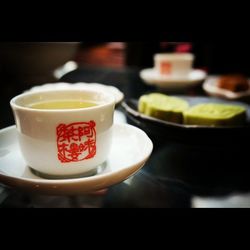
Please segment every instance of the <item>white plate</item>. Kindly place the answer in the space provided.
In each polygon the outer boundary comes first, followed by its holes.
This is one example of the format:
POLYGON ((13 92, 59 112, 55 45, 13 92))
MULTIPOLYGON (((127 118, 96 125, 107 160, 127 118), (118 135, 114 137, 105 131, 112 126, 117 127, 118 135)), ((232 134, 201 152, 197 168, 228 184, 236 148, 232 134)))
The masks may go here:
POLYGON ((206 72, 202 70, 192 70, 188 76, 186 77, 177 77, 163 76, 158 73, 154 68, 149 68, 151 69, 145 69, 141 71, 140 72, 140 76, 144 82, 150 85, 155 85, 161 88, 168 89, 175 89, 186 88, 197 84, 204 80, 206 77, 206 72))
POLYGON ((54 180, 44 179, 34 175, 26 164, 22 156, 17 139, 16 128, 17 127, 13 126, 0 130, 0 183, 4 184, 11 187, 27 191, 41 194, 60 195, 78 195, 102 189, 123 181, 134 174, 140 169, 141 169, 149 157, 153 148, 153 144, 146 134, 141 130, 133 126, 126 124, 114 124, 113 144, 108 158, 106 162, 106 166, 100 166, 96 175, 88 177, 54 180))
POLYGON ((212 96, 221 97, 232 100, 237 100, 246 97, 250 97, 250 80, 249 83, 249 89, 246 91, 238 92, 234 92, 224 89, 218 87, 217 85, 219 77, 213 76, 214 77, 210 77, 204 82, 203 87, 204 91, 208 93, 208 94, 212 96))
POLYGON ((120 103, 123 100, 124 96, 124 95, 120 90, 113 86, 100 84, 101 83, 83 83, 85 82, 71 83, 60 82, 56 83, 48 83, 43 85, 37 86, 35 86, 25 92, 31 91, 34 92, 42 90, 47 90, 54 89, 52 90, 59 89, 82 89, 99 90, 113 94, 116 100, 116 104, 120 103))

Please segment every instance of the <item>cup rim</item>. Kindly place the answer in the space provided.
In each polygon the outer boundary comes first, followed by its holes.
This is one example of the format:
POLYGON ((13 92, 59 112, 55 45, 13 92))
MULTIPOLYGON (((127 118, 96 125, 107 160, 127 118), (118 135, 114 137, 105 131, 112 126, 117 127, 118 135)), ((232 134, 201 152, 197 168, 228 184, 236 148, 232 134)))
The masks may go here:
POLYGON ((170 53, 160 53, 154 54, 154 59, 155 61, 167 59, 167 60, 180 61, 190 61, 194 60, 194 54, 190 53, 183 53, 177 52, 174 52, 170 53))
POLYGON ((111 105, 115 105, 115 97, 111 94, 97 90, 77 89, 62 89, 60 90, 43 90, 31 92, 26 92, 18 95, 14 97, 10 100, 10 105, 13 109, 17 109, 25 111, 41 112, 42 113, 47 112, 45 113, 67 112, 89 110, 93 110, 97 109, 111 105), (16 103, 16 101, 22 98, 30 96, 39 94, 40 92, 41 94, 52 93, 65 92, 75 92, 80 93, 78 92, 91 93, 96 93, 108 97, 109 101, 106 102, 95 106, 81 108, 69 109, 38 109, 20 105, 16 103))

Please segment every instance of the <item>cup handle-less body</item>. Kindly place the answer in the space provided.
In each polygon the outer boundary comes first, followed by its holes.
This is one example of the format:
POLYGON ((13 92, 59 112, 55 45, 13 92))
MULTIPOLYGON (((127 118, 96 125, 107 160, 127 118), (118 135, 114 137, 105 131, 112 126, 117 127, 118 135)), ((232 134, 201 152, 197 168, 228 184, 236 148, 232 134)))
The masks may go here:
POLYGON ((28 165, 33 169, 43 174, 51 176, 66 176, 81 175, 89 172, 104 162, 107 158, 111 146, 112 138, 112 130, 114 107, 114 101, 108 101, 103 105, 99 105, 89 108, 66 110, 40 110, 27 108, 11 103, 16 123, 21 151, 28 165))

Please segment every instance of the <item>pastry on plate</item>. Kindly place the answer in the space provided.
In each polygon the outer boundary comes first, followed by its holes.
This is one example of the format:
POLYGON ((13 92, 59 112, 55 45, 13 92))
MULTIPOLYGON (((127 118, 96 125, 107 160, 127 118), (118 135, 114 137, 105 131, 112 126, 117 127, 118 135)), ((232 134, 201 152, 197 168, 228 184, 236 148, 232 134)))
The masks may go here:
POLYGON ((191 125, 197 125, 218 126, 232 126, 243 125, 246 121, 246 110, 244 107, 236 105, 230 105, 210 103, 206 103, 204 104, 199 104, 192 107, 186 111, 184 113, 184 124, 191 125))
POLYGON ((221 76, 218 80, 217 87, 228 90, 234 92, 240 92, 245 91, 249 89, 249 84, 248 80, 245 76, 241 75, 224 75, 226 76, 221 76))
POLYGON ((178 123, 182 123, 183 121, 183 112, 188 109, 189 105, 186 101, 180 98, 175 97, 171 97, 163 94, 157 93, 152 93, 150 94, 141 96, 138 103, 138 108, 139 112, 149 116, 164 120, 166 121, 178 123))

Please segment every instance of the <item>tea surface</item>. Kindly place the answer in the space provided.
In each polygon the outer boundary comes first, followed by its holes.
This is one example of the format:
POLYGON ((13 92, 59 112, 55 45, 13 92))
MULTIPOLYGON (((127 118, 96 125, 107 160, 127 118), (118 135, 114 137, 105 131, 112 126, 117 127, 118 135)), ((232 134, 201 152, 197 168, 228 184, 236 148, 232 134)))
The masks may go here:
POLYGON ((29 106, 30 108, 39 109, 75 109, 86 108, 96 106, 99 104, 93 102, 89 102, 70 100, 59 100, 57 101, 50 101, 44 102, 34 103, 29 106))

